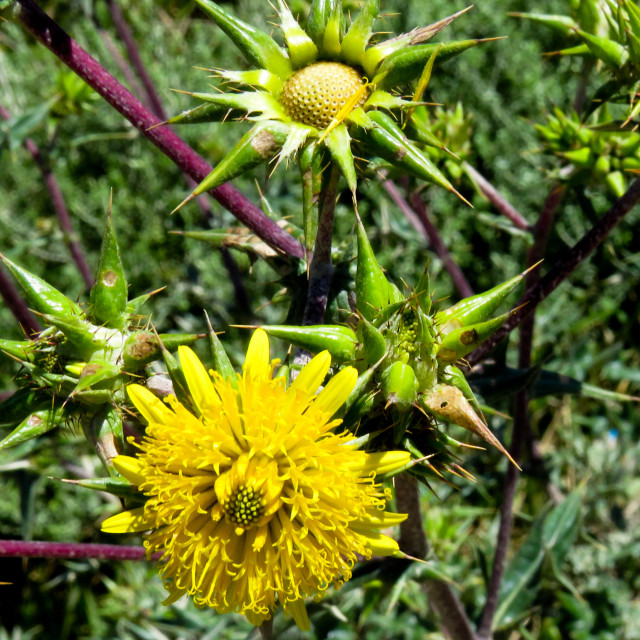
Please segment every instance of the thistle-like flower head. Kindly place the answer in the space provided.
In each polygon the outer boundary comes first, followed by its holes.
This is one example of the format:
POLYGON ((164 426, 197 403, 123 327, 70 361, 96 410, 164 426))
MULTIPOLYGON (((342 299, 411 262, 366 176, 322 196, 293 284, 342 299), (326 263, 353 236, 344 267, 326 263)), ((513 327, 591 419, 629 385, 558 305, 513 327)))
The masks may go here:
POLYGON ((405 120, 409 120, 428 82, 435 61, 441 62, 481 42, 469 40, 438 44, 424 44, 463 12, 459 12, 436 23, 378 43, 372 30, 379 13, 379 0, 365 0, 360 12, 346 29, 340 0, 313 0, 304 30, 283 1, 278 0, 277 7, 284 39, 284 48, 267 34, 235 18, 211 0, 196 0, 202 9, 225 31, 256 70, 234 71, 215 69, 217 77, 234 85, 231 93, 190 93, 204 103, 171 119, 169 123, 197 123, 241 117, 255 122, 254 126, 203 181, 187 200, 275 157, 278 162, 304 150, 321 155, 325 148, 346 179, 352 193, 357 187, 352 141, 356 143, 359 157, 376 156, 405 171, 457 193, 449 181, 425 154, 409 140, 399 122, 398 113, 405 111, 405 120), (404 99, 389 91, 414 78, 419 81, 413 100, 404 99))
POLYGON ((400 469, 409 462, 409 454, 401 452, 370 454, 358 450, 349 433, 334 430, 342 422, 331 418, 352 392, 358 374, 351 366, 343 369, 316 395, 332 361, 327 350, 315 356, 288 388, 284 377, 273 377, 275 361, 270 361, 267 333, 258 329, 251 339, 242 375, 224 377, 215 371, 210 375, 188 346, 178 352, 195 415, 173 397, 165 404, 141 385, 130 385, 128 394, 149 425, 137 457, 118 456, 113 464, 148 498, 144 507, 113 516, 103 523, 103 530, 116 533, 146 531, 145 546, 150 554, 161 553, 162 573, 171 603, 188 592, 197 603, 224 612, 242 612, 254 625, 264 622, 279 602, 302 629, 309 627, 303 598, 322 595, 330 585, 348 581, 357 555, 401 555, 396 542, 379 531, 406 518, 383 510, 390 495, 375 480, 375 475, 400 469))

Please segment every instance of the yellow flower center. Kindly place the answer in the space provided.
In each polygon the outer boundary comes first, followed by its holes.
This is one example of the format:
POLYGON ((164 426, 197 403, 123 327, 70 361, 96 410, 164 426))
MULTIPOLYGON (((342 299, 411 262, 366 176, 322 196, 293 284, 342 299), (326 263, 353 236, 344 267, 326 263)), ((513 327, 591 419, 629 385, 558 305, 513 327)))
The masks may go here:
MULTIPOLYGON (((294 120, 321 130, 328 127, 340 110, 364 85, 364 78, 352 67, 337 62, 318 62, 303 68, 294 73, 285 83, 280 99, 287 113, 294 120)), ((362 105, 368 97, 368 92, 364 91, 360 100, 355 104, 354 108, 362 105)))

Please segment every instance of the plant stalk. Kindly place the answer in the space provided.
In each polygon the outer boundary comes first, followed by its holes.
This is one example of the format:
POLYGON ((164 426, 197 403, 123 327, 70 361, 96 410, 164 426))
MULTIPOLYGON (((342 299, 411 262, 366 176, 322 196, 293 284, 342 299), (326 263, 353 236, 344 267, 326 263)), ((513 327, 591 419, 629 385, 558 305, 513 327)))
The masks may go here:
MULTIPOLYGON (((487 591, 486 601, 478 631, 479 640, 488 640, 491 636, 493 620, 499 603, 500 588, 506 565, 506 558, 513 527, 513 504, 520 472, 515 465, 509 465, 505 477, 503 498, 500 510, 500 521, 491 575, 487 591)), ((544 257, 549 235, 555 216, 565 192, 565 187, 557 184, 551 191, 545 202, 534 230, 534 242, 527 254, 527 267, 534 265, 544 257)), ((523 443, 530 431, 529 412, 529 389, 523 389, 515 397, 513 432, 510 453, 513 459, 519 462, 523 443)), ((520 369, 527 369, 531 367, 535 314, 535 310, 521 323, 518 364, 520 369)), ((539 269, 534 269, 525 276, 528 289, 534 286, 540 281, 539 269)))
POLYGON ((0 557, 47 558, 71 559, 76 558, 94 558, 104 560, 147 560, 145 547, 137 546, 131 546, 89 543, 70 543, 35 541, 9 540, 0 540, 0 557))
MULTIPOLYGON (((428 544, 421 517, 418 484, 417 480, 406 474, 401 474, 395 478, 396 511, 403 513, 408 513, 409 517, 400 524, 400 536, 399 545, 403 552, 418 558, 425 558, 428 552, 428 544)), ((427 579, 423 585, 428 597, 429 604, 440 617, 440 624, 447 638, 454 640, 476 640, 471 624, 457 596, 449 584, 435 579, 427 579)))
MULTIPOLYGON (((38 40, 48 48, 66 65, 86 82, 113 107, 133 124, 148 139, 175 163, 180 169, 199 182, 211 171, 210 165, 167 126, 156 126, 162 122, 111 75, 31 0, 16 0, 13 6, 14 17, 38 40)), ((277 250, 298 258, 305 258, 301 245, 230 184, 225 184, 209 192, 241 222, 251 229, 268 244, 277 250)))
POLYGON ((503 326, 489 339, 467 357, 468 362, 472 366, 484 359, 495 347, 507 335, 535 310, 536 306, 553 292, 604 240, 612 230, 635 206, 640 200, 640 178, 636 178, 627 191, 593 226, 550 270, 537 284, 527 291, 518 303, 521 308, 505 322, 503 326))

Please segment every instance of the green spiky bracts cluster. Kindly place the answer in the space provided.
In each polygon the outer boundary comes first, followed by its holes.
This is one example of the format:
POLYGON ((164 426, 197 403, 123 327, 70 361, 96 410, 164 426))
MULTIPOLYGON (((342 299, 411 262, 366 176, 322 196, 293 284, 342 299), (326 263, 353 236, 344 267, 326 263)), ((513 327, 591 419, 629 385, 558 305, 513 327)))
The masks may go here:
POLYGON ((545 151, 552 153, 569 163, 566 167, 558 172, 558 177, 571 184, 588 184, 593 187, 603 184, 611 197, 615 199, 622 197, 627 188, 629 179, 632 175, 640 173, 640 135, 632 124, 621 128, 620 123, 612 122, 606 103, 589 120, 590 126, 585 126, 578 113, 565 114, 561 109, 555 109, 544 125, 536 125, 536 129, 544 145, 545 151))
POLYGON ((128 301, 127 285, 112 221, 109 214, 103 238, 100 262, 88 306, 83 308, 47 282, 4 257, 2 261, 21 288, 28 303, 46 325, 45 329, 30 341, 0 340, 0 350, 21 363, 19 390, 0 405, 0 426, 13 430, 0 442, 0 449, 17 445, 47 432, 59 425, 78 424, 110 470, 110 461, 122 448, 123 431, 122 412, 125 402, 124 386, 145 377, 144 367, 155 360, 165 360, 168 370, 178 369, 171 353, 183 344, 191 344, 200 336, 188 334, 158 335, 137 316, 139 307, 153 294, 146 294, 128 301))
MULTIPOLYGON (((214 70, 218 77, 233 84, 233 92, 189 93, 203 103, 169 120, 171 124, 208 122, 242 118, 255 122, 254 126, 226 156, 185 201, 275 158, 278 162, 297 153, 303 174, 307 170, 319 171, 328 163, 322 158, 326 152, 344 176, 351 191, 355 192, 357 181, 352 144, 357 144, 357 156, 361 158, 379 157, 391 165, 457 194, 450 182, 424 151, 406 136, 415 112, 418 127, 424 129, 424 116, 416 110, 435 61, 442 62, 484 41, 475 39, 436 44, 426 43, 464 12, 459 12, 436 23, 378 43, 372 31, 379 12, 379 0, 365 0, 360 12, 347 28, 340 0, 313 0, 304 30, 282 0, 277 5, 285 47, 281 46, 267 34, 235 18, 211 0, 196 0, 199 5, 227 34, 255 70, 242 71, 214 70), (403 99, 390 90, 419 77, 418 90, 413 100, 403 99)), ((442 142, 432 135, 428 141, 442 149, 442 142)), ((303 181, 303 189, 312 188, 313 180, 303 181)))
POLYGON ((347 403, 345 424, 361 432, 382 431, 389 442, 389 425, 393 424, 393 445, 404 444, 416 458, 427 458, 424 465, 413 467, 412 473, 434 473, 439 476, 444 471, 467 474, 458 465, 451 449, 462 445, 439 428, 441 422, 457 424, 481 437, 508 456, 506 450, 489 429, 472 390, 457 363, 493 334, 513 312, 507 312, 492 318, 497 308, 522 280, 525 274, 521 274, 486 292, 464 299, 448 309, 433 312, 428 276, 426 272, 410 295, 406 296, 386 277, 375 257, 363 227, 359 223, 356 286, 356 314, 353 324, 306 327, 271 325, 262 327, 271 335, 286 340, 313 353, 327 349, 338 362, 350 364, 358 368, 360 376, 356 389, 347 403))
POLYGON ((570 2, 572 15, 564 15, 529 13, 515 13, 511 15, 534 21, 554 30, 573 40, 575 44, 553 53, 557 55, 586 57, 597 60, 609 73, 609 80, 599 87, 593 97, 593 109, 606 101, 621 102, 630 105, 626 121, 628 123, 640 114, 640 8, 635 0, 578 0, 570 2))

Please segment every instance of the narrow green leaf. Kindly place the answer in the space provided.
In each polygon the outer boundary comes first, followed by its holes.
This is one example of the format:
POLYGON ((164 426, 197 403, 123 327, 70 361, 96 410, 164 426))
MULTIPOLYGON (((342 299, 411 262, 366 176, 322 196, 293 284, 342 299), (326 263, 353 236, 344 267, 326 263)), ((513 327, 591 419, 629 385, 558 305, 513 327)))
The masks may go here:
POLYGON ((451 331, 442 337, 437 349, 437 355, 438 359, 444 362, 454 362, 468 354, 497 331, 512 314, 514 312, 510 311, 497 317, 487 321, 465 326, 451 331))
POLYGON ((228 154, 218 163, 211 173, 207 175, 189 197, 190 199, 222 184, 272 159, 286 142, 289 129, 284 123, 270 123, 268 124, 258 124, 252 128, 228 154))
POLYGON ((447 333, 450 329, 463 327, 468 325, 487 320, 506 298, 520 283, 529 270, 528 270, 480 294, 465 298, 449 308, 438 312, 434 316, 434 320, 440 331, 447 333))
POLYGON ((386 58, 375 72, 374 82, 379 89, 391 89, 399 85, 403 85, 419 77, 425 65, 436 49, 441 46, 438 55, 438 62, 442 63, 463 52, 480 44, 497 40, 497 38, 489 38, 417 45, 400 49, 386 58))
POLYGON ((360 12, 352 23, 341 43, 343 60, 352 65, 363 66, 363 61, 365 49, 373 32, 373 25, 378 16, 380 7, 380 0, 365 0, 360 12))
POLYGON ((356 229, 358 246, 357 267, 355 286, 356 290, 356 306, 358 310, 366 320, 373 321, 383 309, 388 308, 391 304, 400 302, 402 297, 397 288, 388 281, 374 254, 365 230, 361 222, 358 219, 356 229))
POLYGON ((579 35, 583 38, 590 51, 607 65, 617 69, 621 68, 628 58, 628 53, 624 46, 612 40, 594 35, 584 31, 578 30, 579 35))
POLYGON ((351 139, 347 128, 344 124, 340 124, 329 133, 326 138, 326 143, 333 159, 336 163, 345 179, 350 190, 354 197, 357 186, 357 179, 351 145, 351 139))
POLYGON ((371 119, 377 126, 363 133, 363 138, 370 149, 397 168, 408 171, 420 179, 439 185, 452 192, 466 202, 449 181, 427 156, 410 142, 390 115, 380 111, 375 111, 368 114, 371 119))

